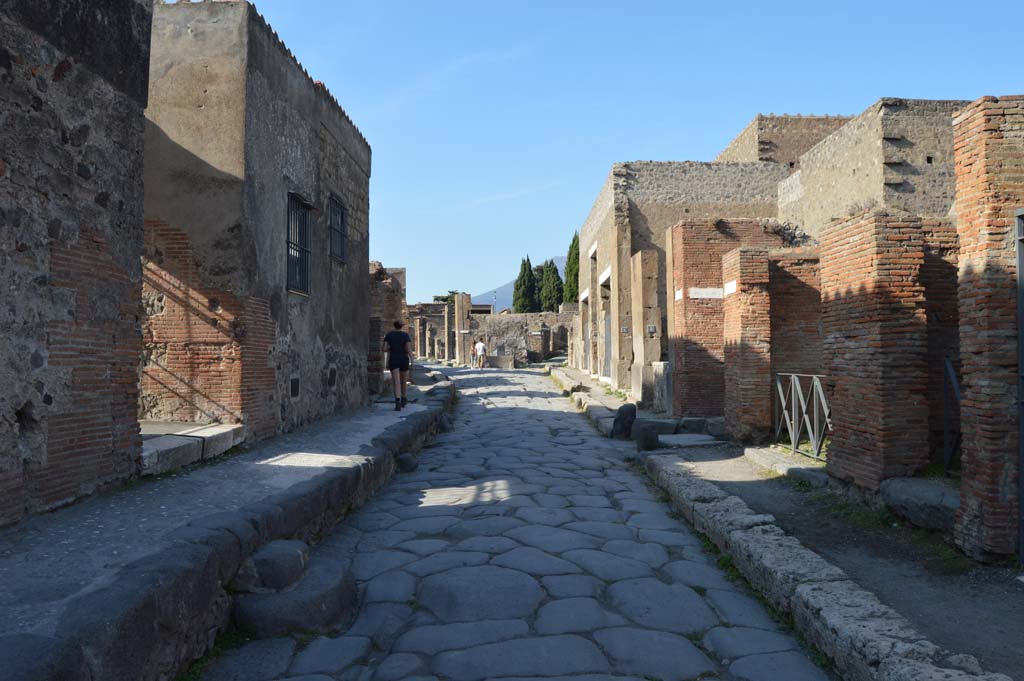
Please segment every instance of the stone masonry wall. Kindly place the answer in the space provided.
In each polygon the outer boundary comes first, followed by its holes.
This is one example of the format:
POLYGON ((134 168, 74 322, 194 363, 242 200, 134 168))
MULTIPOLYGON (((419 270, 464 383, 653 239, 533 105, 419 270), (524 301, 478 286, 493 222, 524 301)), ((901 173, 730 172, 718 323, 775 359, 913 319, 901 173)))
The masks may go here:
POLYGON ((489 356, 511 356, 515 365, 520 366, 530 362, 539 362, 556 355, 562 355, 568 352, 569 334, 577 313, 540 312, 536 313, 472 315, 469 337, 474 344, 478 338, 483 337, 489 356))
POLYGON ((137 367, 141 347, 138 314, 141 287, 142 217, 142 140, 151 14, 147 2, 94 3, 76 0, 42 3, 19 0, 0 6, 0 278, 6 286, 0 317, 0 384, 0 525, 16 521, 25 514, 58 507, 137 474, 141 442, 135 415, 137 367))
POLYGON ((740 162, 769 161, 781 164, 791 170, 799 168, 799 159, 802 154, 847 122, 850 117, 840 116, 759 115, 715 158, 715 162, 740 162))
POLYGON ((682 221, 670 229, 672 257, 671 279, 673 294, 673 317, 674 328, 671 332, 673 407, 675 414, 683 416, 718 416, 723 414, 724 397, 723 312, 722 255, 740 246, 778 247, 783 239, 774 231, 777 226, 773 221, 733 219, 714 221, 682 221))
POLYGON ((928 464, 928 407, 927 328, 925 293, 920 274, 924 259, 921 218, 871 209, 834 224, 825 231, 821 244, 821 287, 824 364, 831 401, 833 432, 826 468, 831 475, 874 491, 888 477, 911 476, 928 464))
POLYGON ((832 221, 874 207, 889 208, 929 217, 944 217, 951 209, 954 190, 952 131, 952 113, 966 102, 938 100, 915 100, 883 98, 799 157, 800 171, 780 183, 778 216, 781 221, 793 223, 817 238, 832 221))
POLYGON ((368 387, 371 394, 380 393, 384 367, 384 353, 382 349, 382 342, 384 335, 393 329, 394 322, 399 321, 406 325, 403 330, 412 335, 413 331, 409 328, 408 309, 406 302, 406 270, 402 268, 385 268, 379 261, 371 261, 369 267, 370 276, 369 281, 370 311, 368 341, 368 387))
POLYGON ((979 558, 1009 554, 1017 549, 1019 511, 1017 449, 1017 342, 1016 296, 1017 276, 1015 238, 1017 212, 1024 208, 1024 96, 982 98, 964 108, 956 117, 956 211, 959 242, 959 314, 963 401, 961 408, 963 439, 961 501, 955 529, 956 543, 968 554, 979 558))
POLYGON ((771 430, 772 389, 771 380, 771 356, 773 347, 768 249, 750 248, 739 248, 726 253, 722 258, 722 280, 726 286, 723 304, 724 382, 724 412, 726 431, 730 439, 745 442, 758 442, 766 440, 771 430))

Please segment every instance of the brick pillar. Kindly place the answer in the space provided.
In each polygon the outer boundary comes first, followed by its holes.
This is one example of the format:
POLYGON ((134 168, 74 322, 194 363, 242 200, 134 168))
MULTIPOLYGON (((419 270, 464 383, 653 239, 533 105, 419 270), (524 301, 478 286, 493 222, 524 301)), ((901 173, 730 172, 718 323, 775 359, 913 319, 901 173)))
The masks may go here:
POLYGON ((382 320, 378 317, 370 317, 369 322, 368 347, 368 384, 371 394, 378 394, 382 385, 383 364, 384 354, 382 348, 382 341, 384 334, 382 320))
POLYGON ((771 428, 772 393, 771 378, 771 330, 768 250, 760 248, 741 248, 728 252, 722 259, 722 274, 724 286, 723 324, 725 378, 725 394, 724 411, 726 430, 731 439, 747 442, 763 442, 768 438, 771 428))
POLYGON ((821 287, 825 374, 830 391, 834 435, 828 452, 828 473, 873 491, 885 478, 912 475, 928 464, 927 341, 924 289, 920 276, 923 259, 921 220, 914 215, 867 211, 831 225, 823 234, 821 249, 821 287))
POLYGON ((961 501, 954 534, 956 543, 968 554, 980 558, 1013 552, 1017 547, 1018 502, 1017 421, 1016 292, 1015 209, 1024 208, 1024 96, 999 98, 985 97, 969 105, 954 118, 957 228, 959 239, 959 306, 962 371, 962 468, 961 501))

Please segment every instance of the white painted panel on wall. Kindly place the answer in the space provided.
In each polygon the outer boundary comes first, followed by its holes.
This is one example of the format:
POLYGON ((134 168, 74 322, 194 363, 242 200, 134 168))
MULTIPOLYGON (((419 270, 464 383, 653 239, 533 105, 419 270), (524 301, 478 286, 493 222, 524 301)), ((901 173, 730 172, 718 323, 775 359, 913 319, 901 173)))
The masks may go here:
POLYGON ((737 280, 732 280, 725 283, 724 288, 724 295, 727 296, 733 294, 737 291, 737 280))
POLYGON ((720 299, 724 298, 724 290, 721 288, 701 288, 693 287, 689 289, 689 299, 720 299))
POLYGON ((680 300, 684 297, 683 296, 684 293, 682 289, 676 289, 675 292, 675 300, 680 300))

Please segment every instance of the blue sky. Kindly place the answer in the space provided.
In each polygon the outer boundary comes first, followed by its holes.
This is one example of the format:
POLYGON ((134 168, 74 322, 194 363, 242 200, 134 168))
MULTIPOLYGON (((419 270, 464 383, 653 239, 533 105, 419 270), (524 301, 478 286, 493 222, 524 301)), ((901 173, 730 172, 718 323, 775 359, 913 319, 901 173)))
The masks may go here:
POLYGON ((476 294, 513 279, 524 254, 535 260, 564 254, 574 231, 582 224, 612 163, 631 160, 710 160, 757 113, 854 114, 882 96, 971 100, 981 95, 1024 93, 1024 1, 799 2, 783 3, 601 1, 397 2, 386 0, 256 0, 257 6, 315 78, 325 82, 369 140, 373 149, 370 258, 408 269, 408 301, 416 302, 453 288, 476 294))

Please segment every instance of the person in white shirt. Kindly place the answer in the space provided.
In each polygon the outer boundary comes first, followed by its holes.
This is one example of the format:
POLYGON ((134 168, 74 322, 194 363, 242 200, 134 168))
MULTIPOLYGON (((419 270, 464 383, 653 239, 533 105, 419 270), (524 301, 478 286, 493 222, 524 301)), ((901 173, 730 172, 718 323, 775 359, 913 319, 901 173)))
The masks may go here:
POLYGON ((477 367, 481 369, 484 368, 486 359, 487 349, 483 338, 480 338, 474 347, 475 358, 477 363, 477 367))

